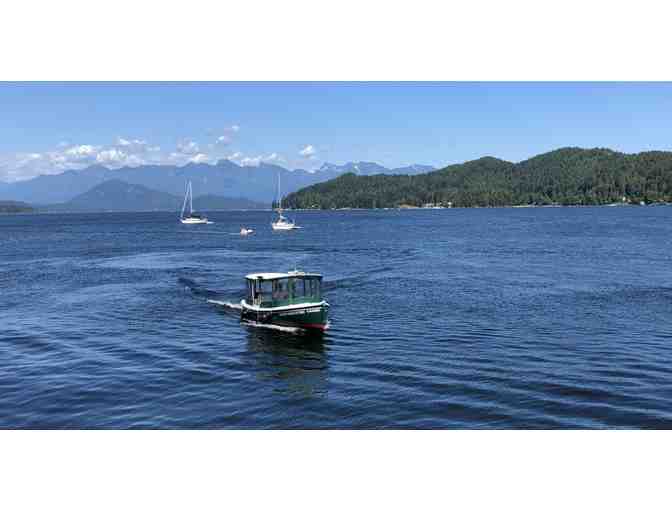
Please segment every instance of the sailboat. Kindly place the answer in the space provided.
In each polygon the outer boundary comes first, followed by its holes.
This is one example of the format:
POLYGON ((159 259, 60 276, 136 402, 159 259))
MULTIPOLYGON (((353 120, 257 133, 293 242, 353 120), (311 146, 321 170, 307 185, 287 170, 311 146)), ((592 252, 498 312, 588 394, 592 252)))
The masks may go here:
POLYGON ((272 226, 273 230, 291 230, 301 228, 294 223, 296 222, 288 220, 282 213, 282 197, 280 193, 280 175, 278 172, 278 219, 274 222, 272 222, 272 226))
POLYGON ((203 215, 194 213, 193 208, 193 198, 192 185, 190 180, 188 183, 184 201, 181 213, 180 218, 181 223, 186 224, 208 224, 208 219, 203 215), (187 201, 189 204, 189 215, 185 216, 185 210, 187 205, 187 201))

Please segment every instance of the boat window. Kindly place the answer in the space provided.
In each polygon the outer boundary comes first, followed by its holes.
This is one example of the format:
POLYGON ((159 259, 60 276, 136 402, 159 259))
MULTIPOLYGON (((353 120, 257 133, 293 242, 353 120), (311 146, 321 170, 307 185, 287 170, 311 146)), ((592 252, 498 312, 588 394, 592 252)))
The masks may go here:
POLYGON ((310 296, 315 299, 320 299, 321 297, 321 283, 319 279, 317 278, 311 278, 306 282, 308 283, 309 281, 310 289, 310 296))
POLYGON ((280 279, 273 281, 273 300, 285 300, 289 299, 289 295, 288 282, 287 280, 280 279))
POLYGON ((299 299, 304 298, 308 298, 311 296, 310 281, 306 279, 302 278, 290 278, 292 292, 291 294, 293 298, 299 299))
POLYGON ((256 285, 256 296, 260 302, 266 301, 270 301, 272 297, 272 282, 270 281, 257 280, 256 285))

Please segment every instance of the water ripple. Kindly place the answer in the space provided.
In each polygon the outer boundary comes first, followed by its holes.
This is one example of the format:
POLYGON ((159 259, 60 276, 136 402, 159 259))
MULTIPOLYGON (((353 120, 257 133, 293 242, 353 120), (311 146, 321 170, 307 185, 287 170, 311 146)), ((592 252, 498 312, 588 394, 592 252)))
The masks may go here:
POLYGON ((568 209, 490 210, 308 212, 296 214, 304 229, 296 235, 273 235, 267 212, 214 212, 207 231, 181 228, 170 214, 30 215, 0 217, 0 363, 0 428, 672 428, 672 270, 669 241, 672 237, 672 208, 572 208, 568 209), (239 302, 244 293, 243 274, 260 270, 284 270, 296 267, 325 273, 325 294, 331 305, 331 329, 320 338, 241 325, 238 310, 219 305, 239 302), (248 240, 232 235, 244 223, 257 232, 248 240))

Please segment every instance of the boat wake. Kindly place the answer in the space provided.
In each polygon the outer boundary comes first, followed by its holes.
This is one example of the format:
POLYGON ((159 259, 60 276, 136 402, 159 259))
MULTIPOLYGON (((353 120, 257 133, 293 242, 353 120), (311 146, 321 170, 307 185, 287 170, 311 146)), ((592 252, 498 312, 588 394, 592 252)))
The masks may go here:
POLYGON ((386 266, 368 271, 367 274, 348 276, 331 280, 325 280, 323 285, 325 290, 346 289, 344 288, 358 287, 374 279, 376 274, 387 274, 394 270, 394 268, 390 266, 386 266))
POLYGON ((184 286, 185 289, 191 292, 196 295, 213 298, 221 295, 220 293, 207 289, 203 287, 193 280, 188 278, 180 277, 178 279, 178 283, 184 286))
MULTIPOLYGON (((293 327, 283 326, 271 324, 260 323, 253 321, 246 320, 242 320, 241 323, 249 326, 285 332, 290 333, 297 335, 305 335, 307 336, 316 334, 317 332, 316 330, 297 327, 293 327)), ((331 328, 331 323, 332 322, 328 321, 323 330, 318 333, 321 333, 331 328)))
POLYGON ((242 306, 238 303, 234 303, 229 301, 223 301, 212 299, 207 299, 207 302, 213 304, 220 306, 226 307, 231 309, 242 310, 242 306))
POLYGON ((240 322, 248 326, 284 332, 294 334, 305 334, 304 330, 300 328, 294 327, 281 326, 277 325, 260 323, 253 321, 243 320, 240 322))

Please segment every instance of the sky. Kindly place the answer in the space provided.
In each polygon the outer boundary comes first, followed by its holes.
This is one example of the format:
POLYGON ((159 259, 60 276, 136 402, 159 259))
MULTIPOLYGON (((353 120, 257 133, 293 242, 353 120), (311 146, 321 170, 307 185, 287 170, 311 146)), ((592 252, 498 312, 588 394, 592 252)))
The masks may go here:
POLYGON ((225 157, 242 165, 257 165, 264 160, 290 168, 317 169, 323 162, 374 161, 390 168, 420 163, 440 167, 488 155, 516 162, 562 146, 605 147, 629 153, 647 150, 672 150, 672 83, 518 83, 514 82, 374 83, 185 83, 4 83, 0 83, 0 180, 10 182, 100 163, 111 168, 149 163, 182 165, 191 162, 213 163, 225 157))

